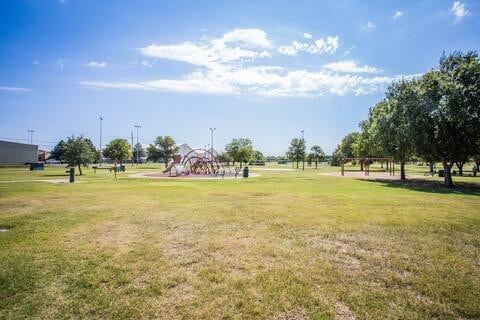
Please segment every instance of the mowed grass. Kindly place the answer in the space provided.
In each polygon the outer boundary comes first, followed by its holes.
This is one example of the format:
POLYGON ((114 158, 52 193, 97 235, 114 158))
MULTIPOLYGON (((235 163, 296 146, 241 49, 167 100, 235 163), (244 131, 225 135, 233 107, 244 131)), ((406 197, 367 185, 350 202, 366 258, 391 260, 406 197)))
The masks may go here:
POLYGON ((474 184, 451 191, 427 184, 366 181, 322 175, 325 171, 336 170, 326 167, 318 170, 292 171, 259 171, 260 177, 243 180, 206 181, 130 179, 123 173, 116 181, 110 173, 102 172, 95 175, 90 171, 75 184, 54 184, 19 180, 62 178, 65 170, 61 168, 31 173, 22 168, 0 168, 0 227, 10 231, 0 233, 0 318, 102 318, 106 319, 149 318, 174 319, 414 319, 479 319, 480 313, 480 178, 462 178, 474 184))

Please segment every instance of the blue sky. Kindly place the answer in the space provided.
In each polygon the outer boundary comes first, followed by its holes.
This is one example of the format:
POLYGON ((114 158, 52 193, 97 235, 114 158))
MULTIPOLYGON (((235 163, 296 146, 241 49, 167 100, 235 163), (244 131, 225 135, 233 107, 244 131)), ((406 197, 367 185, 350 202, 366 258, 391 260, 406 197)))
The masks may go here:
POLYGON ((185 1, 2 0, 0 6, 0 139, 28 139, 27 129, 35 130, 34 141, 46 149, 65 136, 84 134, 98 144, 99 116, 104 116, 104 143, 116 137, 129 137, 135 124, 141 125, 140 140, 149 144, 157 135, 171 135, 179 142, 185 142, 193 146, 204 146, 210 142, 209 127, 216 127, 215 146, 223 146, 234 137, 250 137, 256 148, 269 155, 279 155, 285 152, 291 139, 300 135, 303 128, 308 145, 320 144, 329 154, 344 135, 357 129, 359 121, 365 118, 369 108, 381 99, 386 85, 396 79, 418 75, 437 65, 441 53, 457 50, 480 50, 480 2, 472 0, 368 1, 185 1))

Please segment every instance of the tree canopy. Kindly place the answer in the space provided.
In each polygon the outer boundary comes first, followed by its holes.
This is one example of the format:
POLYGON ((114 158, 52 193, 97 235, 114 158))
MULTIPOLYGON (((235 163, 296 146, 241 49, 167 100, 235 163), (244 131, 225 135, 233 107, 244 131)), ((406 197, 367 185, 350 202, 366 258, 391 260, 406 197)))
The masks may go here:
POLYGON ((86 138, 82 136, 78 137, 71 136, 65 144, 63 158, 69 166, 77 166, 79 170, 79 174, 82 175, 82 166, 86 166, 94 160, 94 155, 90 145, 86 138))
POLYGON ((131 147, 127 140, 125 139, 115 139, 110 142, 110 143, 106 145, 105 149, 103 151, 103 155, 115 161, 116 162, 123 163, 123 161, 131 157, 132 153, 131 152, 131 147))
POLYGON ((178 149, 176 145, 175 141, 172 137, 168 136, 158 136, 152 145, 151 143, 147 149, 148 156, 148 160, 156 162, 161 161, 165 162, 165 166, 167 166, 169 161, 173 158, 178 149))
POLYGON ((234 166, 235 162, 239 162, 241 166, 243 162, 244 163, 248 163, 252 158, 254 152, 252 142, 250 139, 244 138, 240 138, 234 139, 225 147, 226 154, 232 159, 234 166))

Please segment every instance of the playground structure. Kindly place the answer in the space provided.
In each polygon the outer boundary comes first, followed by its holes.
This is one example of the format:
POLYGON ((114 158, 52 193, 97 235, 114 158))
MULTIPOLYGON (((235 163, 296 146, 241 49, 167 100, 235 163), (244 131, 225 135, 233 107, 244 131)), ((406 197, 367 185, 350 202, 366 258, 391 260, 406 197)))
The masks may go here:
POLYGON ((176 154, 172 162, 171 161, 163 172, 164 174, 168 173, 170 177, 175 177, 187 175, 212 175, 217 176, 219 175, 223 177, 226 174, 231 174, 229 167, 224 167, 217 159, 215 155, 212 151, 205 149, 198 148, 187 150, 182 154, 176 154))
POLYGON ((381 163, 386 162, 386 169, 382 171, 386 171, 388 170, 390 176, 395 176, 395 163, 393 159, 393 158, 382 157, 378 157, 368 158, 370 157, 360 158, 353 157, 351 158, 341 158, 341 176, 345 176, 345 164, 351 161, 358 161, 363 164, 363 169, 365 177, 370 175, 370 166, 374 161, 383 162, 381 163))

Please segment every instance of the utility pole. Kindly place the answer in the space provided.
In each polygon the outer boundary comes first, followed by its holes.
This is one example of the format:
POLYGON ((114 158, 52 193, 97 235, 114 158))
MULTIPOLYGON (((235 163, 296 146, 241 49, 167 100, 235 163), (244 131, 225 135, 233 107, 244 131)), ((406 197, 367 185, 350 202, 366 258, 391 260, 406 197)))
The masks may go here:
MULTIPOLYGON (((304 147, 305 148, 304 132, 305 130, 301 130, 302 139, 302 143, 304 147)), ((302 170, 306 169, 305 168, 305 154, 303 154, 302 165, 302 170)), ((304 152, 305 150, 304 148, 304 152)))
POLYGON ((102 116, 99 117, 100 123, 100 138, 99 142, 100 150, 100 164, 104 163, 103 162, 103 158, 102 145, 102 124, 103 120, 104 120, 102 116))
POLYGON ((35 131, 31 129, 27 130, 27 133, 28 131, 30 138, 29 136, 30 142, 30 144, 33 144, 33 134, 35 131))
MULTIPOLYGON (((215 128, 210 128, 211 136, 211 156, 213 157, 213 140, 214 132, 217 129, 215 128)), ((213 159, 212 157, 212 162, 213 160, 213 159)))
POLYGON ((131 162, 132 168, 134 164, 133 162, 135 161, 133 161, 134 145, 133 147, 134 135, 132 130, 131 135, 131 152, 132 150, 131 162))
MULTIPOLYGON (((140 125, 136 125, 133 127, 135 127, 137 131, 137 135, 136 139, 137 145, 138 147, 139 141, 139 130, 141 127, 140 125)), ((139 149, 137 149, 136 152, 137 152, 136 157, 136 161, 138 167, 139 161, 139 149)))

